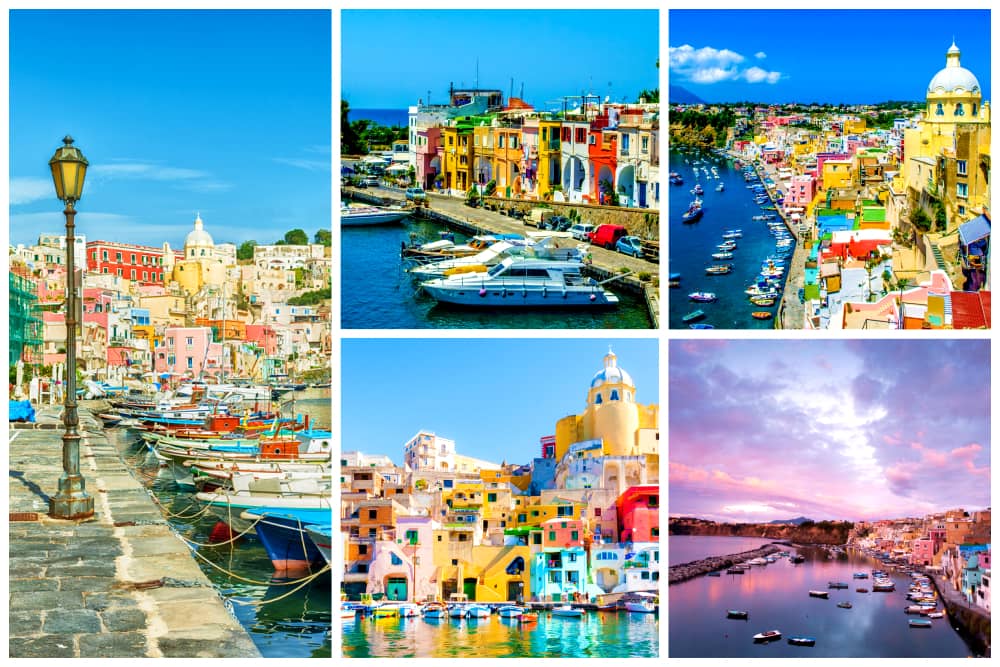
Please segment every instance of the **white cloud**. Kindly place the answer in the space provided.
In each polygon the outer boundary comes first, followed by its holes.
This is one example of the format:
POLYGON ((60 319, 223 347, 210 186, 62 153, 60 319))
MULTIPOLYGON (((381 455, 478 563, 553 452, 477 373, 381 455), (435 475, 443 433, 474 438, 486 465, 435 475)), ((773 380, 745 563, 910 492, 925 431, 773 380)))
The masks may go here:
POLYGON ((10 182, 10 205, 21 205, 49 198, 56 199, 54 184, 51 180, 32 178, 12 178, 10 182))
MULTIPOLYGON (((678 47, 669 47, 669 64, 671 76, 679 80, 700 84, 711 84, 720 82, 741 80, 752 84, 764 82, 774 85, 781 77, 781 72, 769 71, 756 66, 746 68, 742 66, 747 57, 728 49, 718 49, 708 46, 697 48, 686 44, 678 47)), ((766 58, 765 52, 757 52, 754 58, 761 59, 766 58)))
POLYGON ((175 183, 179 187, 199 192, 208 192, 229 190, 232 186, 227 183, 215 180, 211 173, 201 170, 166 166, 153 162, 113 160, 111 164, 104 164, 91 167, 89 172, 98 182, 123 179, 141 179, 151 181, 168 182, 175 183))

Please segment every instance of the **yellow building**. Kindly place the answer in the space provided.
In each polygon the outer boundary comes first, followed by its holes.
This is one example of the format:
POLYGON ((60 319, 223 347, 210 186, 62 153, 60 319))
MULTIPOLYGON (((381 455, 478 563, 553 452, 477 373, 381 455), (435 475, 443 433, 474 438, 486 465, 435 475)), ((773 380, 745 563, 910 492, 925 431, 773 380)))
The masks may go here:
POLYGON ((650 454, 658 454, 658 405, 642 405, 636 402, 636 388, 630 375, 617 365, 617 357, 610 350, 604 359, 604 368, 593 377, 587 398, 587 406, 582 415, 572 415, 557 421, 555 458, 561 460, 572 444, 589 440, 603 440, 603 454, 607 456, 626 456, 650 454))
POLYGON ((210 234, 204 230, 203 222, 198 214, 194 223, 194 228, 186 237, 184 248, 184 259, 174 263, 173 252, 169 252, 169 246, 165 245, 164 258, 164 269, 165 283, 176 282, 187 294, 193 294, 205 286, 221 287, 226 281, 226 262, 216 254, 214 242, 210 234))
POLYGON ((473 132, 469 126, 456 124, 450 127, 443 127, 441 136, 443 149, 442 174, 445 189, 466 192, 474 182, 472 170, 474 154, 472 145, 473 141, 473 132))
POLYGON ((843 125, 843 130, 844 134, 860 134, 865 132, 867 128, 866 118, 849 118, 844 120, 843 125))
POLYGON ((561 187, 561 145, 560 141, 561 121, 540 119, 538 127, 538 155, 537 194, 539 199, 546 200, 550 199, 554 188, 561 187))
POLYGON ((853 163, 851 159, 830 159, 823 162, 822 181, 822 188, 826 190, 850 187, 853 181, 852 177, 853 163))
POLYGON ((960 65, 960 49, 953 43, 946 53, 946 65, 931 79, 927 90, 925 111, 917 127, 906 131, 904 136, 905 154, 904 172, 911 211, 922 207, 933 220, 936 206, 943 205, 947 231, 976 216, 989 206, 990 138, 990 103, 982 100, 982 92, 976 75, 960 65))

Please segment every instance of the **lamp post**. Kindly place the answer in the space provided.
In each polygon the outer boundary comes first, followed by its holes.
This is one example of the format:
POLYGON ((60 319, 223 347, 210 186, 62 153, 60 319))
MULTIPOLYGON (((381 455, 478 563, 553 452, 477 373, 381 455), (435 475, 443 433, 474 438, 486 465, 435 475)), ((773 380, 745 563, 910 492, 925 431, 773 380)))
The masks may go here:
POLYGON ((88 162, 78 148, 72 145, 73 139, 66 135, 63 147, 58 148, 49 163, 58 199, 65 203, 67 287, 66 314, 66 392, 64 404, 63 474, 60 478, 56 495, 50 498, 50 516, 59 519, 85 519, 94 515, 94 499, 85 492, 85 480, 80 473, 80 435, 78 430, 79 420, 77 412, 76 377, 77 286, 75 282, 75 240, 74 236, 75 204, 81 197, 88 162))

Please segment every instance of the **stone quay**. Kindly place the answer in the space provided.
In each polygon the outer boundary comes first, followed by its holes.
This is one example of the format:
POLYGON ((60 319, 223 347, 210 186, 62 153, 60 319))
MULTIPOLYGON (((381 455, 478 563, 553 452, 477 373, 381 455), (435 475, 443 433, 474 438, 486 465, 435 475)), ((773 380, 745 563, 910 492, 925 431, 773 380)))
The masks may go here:
POLYGON ((670 567, 669 578, 669 584, 679 583, 706 574, 711 571, 722 570, 757 557, 763 557, 781 551, 780 547, 772 544, 757 549, 724 556, 711 557, 683 564, 670 567))

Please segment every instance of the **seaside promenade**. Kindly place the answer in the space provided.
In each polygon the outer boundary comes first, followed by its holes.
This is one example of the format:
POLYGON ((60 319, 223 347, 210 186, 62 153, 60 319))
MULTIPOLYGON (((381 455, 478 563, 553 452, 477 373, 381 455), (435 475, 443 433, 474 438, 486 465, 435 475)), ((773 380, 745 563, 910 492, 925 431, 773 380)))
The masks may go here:
POLYGON ((95 498, 95 517, 81 522, 50 519, 47 515, 49 495, 55 492, 62 471, 61 406, 37 406, 36 424, 11 424, 9 439, 9 658, 130 657, 163 657, 194 658, 259 657, 258 650, 199 568, 187 546, 170 530, 157 504, 133 476, 85 401, 79 409, 82 438, 80 459, 87 492, 95 498))
MULTIPOLYGON (((794 251, 790 260, 776 322, 776 328, 787 329, 804 329, 804 303, 798 299, 798 290, 804 287, 804 268, 807 252, 801 236, 798 231, 790 224, 782 211, 778 208, 775 212, 779 216, 796 240, 794 251)), ((777 169, 773 164, 763 163, 757 168, 763 172, 763 176, 769 178, 775 183, 779 183, 777 169)), ((777 207, 769 192, 769 196, 777 207)))

